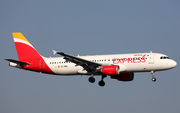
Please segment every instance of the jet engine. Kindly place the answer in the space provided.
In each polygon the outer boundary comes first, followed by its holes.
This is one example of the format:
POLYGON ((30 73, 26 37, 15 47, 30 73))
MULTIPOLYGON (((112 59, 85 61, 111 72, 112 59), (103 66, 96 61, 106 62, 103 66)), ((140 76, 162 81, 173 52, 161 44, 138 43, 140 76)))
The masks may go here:
POLYGON ((100 72, 105 75, 118 75, 120 71, 119 66, 117 65, 110 65, 108 66, 103 66, 98 69, 97 68, 97 72, 100 72))

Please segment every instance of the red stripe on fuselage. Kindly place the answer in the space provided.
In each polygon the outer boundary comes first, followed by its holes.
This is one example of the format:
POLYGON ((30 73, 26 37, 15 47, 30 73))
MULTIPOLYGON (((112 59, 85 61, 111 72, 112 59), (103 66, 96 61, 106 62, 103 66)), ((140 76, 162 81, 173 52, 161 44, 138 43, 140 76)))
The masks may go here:
POLYGON ((48 66, 40 54, 32 47, 26 44, 18 42, 15 42, 17 52, 19 60, 23 62, 27 62, 31 64, 26 66, 22 65, 20 66, 24 69, 25 69, 38 72, 46 73, 51 74, 55 74, 48 66))

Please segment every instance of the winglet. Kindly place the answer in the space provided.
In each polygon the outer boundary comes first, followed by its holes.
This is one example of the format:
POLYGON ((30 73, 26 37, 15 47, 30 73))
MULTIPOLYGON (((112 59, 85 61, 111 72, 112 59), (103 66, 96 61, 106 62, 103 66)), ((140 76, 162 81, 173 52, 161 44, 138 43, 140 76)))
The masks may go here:
POLYGON ((54 50, 53 50, 52 50, 54 55, 58 52, 54 50))

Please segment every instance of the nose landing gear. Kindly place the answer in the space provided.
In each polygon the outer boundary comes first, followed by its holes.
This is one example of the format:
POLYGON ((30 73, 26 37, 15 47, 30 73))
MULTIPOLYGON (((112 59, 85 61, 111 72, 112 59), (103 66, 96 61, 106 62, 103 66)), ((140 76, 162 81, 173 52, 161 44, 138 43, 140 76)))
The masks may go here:
POLYGON ((154 83, 156 80, 156 78, 153 77, 152 80, 154 83))
POLYGON ((152 81, 155 82, 156 80, 157 79, 153 76, 155 76, 154 73, 156 72, 152 71, 151 70, 152 77, 152 81))

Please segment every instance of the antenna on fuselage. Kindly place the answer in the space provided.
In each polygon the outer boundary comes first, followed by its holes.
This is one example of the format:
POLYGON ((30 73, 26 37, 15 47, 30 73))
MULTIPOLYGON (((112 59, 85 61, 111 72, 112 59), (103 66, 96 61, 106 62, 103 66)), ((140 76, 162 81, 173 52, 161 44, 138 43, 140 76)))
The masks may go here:
POLYGON ((152 53, 152 51, 149 52, 152 53))

